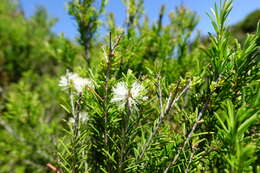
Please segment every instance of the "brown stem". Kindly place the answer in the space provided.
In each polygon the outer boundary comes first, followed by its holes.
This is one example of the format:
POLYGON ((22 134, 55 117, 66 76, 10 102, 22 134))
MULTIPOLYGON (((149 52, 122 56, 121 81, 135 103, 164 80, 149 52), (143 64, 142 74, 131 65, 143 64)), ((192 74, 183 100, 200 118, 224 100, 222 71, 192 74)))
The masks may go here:
POLYGON ((56 173, 61 173, 61 172, 58 168, 54 166, 50 163, 49 162, 46 166, 56 173))

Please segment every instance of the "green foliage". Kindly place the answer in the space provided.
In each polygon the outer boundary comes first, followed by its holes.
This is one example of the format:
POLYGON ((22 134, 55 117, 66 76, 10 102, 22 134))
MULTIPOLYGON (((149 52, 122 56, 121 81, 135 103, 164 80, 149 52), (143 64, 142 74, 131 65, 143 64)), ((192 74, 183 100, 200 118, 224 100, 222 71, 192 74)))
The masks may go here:
POLYGON ((73 0, 68 4, 69 10, 69 14, 75 17, 75 19, 78 25, 78 30, 80 34, 80 38, 79 40, 80 44, 84 47, 85 51, 85 55, 87 63, 89 63, 90 59, 90 51, 92 47, 93 49, 93 40, 96 32, 100 24, 99 16, 103 13, 107 0, 102 0, 99 8, 97 8, 93 5, 98 2, 94 0, 73 0))
MULTIPOLYGON (((223 152, 230 151, 228 155, 224 155, 225 159, 229 164, 228 168, 231 169, 227 172, 237 172, 250 171, 250 166, 255 159, 254 155, 255 149, 255 145, 248 143, 248 137, 250 140, 250 136, 245 136, 245 133, 252 124, 254 124, 257 119, 259 115, 259 110, 256 110, 245 105, 235 110, 234 106, 231 101, 227 101, 224 105, 225 107, 223 111, 216 115, 219 122, 220 123, 219 134, 222 139, 224 145, 221 147, 223 152), (221 118, 219 114, 222 114, 221 118)), ((256 105, 260 103, 255 103, 256 105)))
POLYGON ((0 172, 74 172, 198 172, 259 172, 259 113, 260 108, 259 57, 260 23, 256 29, 256 33, 248 34, 243 43, 235 40, 226 23, 232 8, 232 0, 227 0, 215 5, 209 17, 217 35, 209 34, 210 43, 205 47, 201 42, 199 34, 194 39, 190 39, 199 20, 196 14, 183 6, 175 8, 169 15, 170 23, 166 25, 162 22, 165 15, 165 7, 162 6, 156 22, 150 23, 144 12, 143 0, 123 0, 127 10, 127 18, 125 22, 125 30, 116 26, 113 13, 108 14, 105 24, 110 29, 110 34, 101 39, 95 37, 101 23, 100 18, 107 2, 72 0, 69 4, 69 12, 76 20, 80 37, 78 46, 62 36, 57 36, 50 31, 55 20, 49 19, 45 10, 41 8, 30 18, 25 18, 14 2, 5 0, 0 2, 0 18, 4 20, 0 25, 0 43, 4 45, 0 49, 0 70, 1 74, 0 91, 0 148, 0 172), (10 30, 5 29, 9 24, 10 30), (12 16, 15 12, 19 16, 12 16))
POLYGON ((3 46, 0 52, 1 72, 3 80, 1 83, 4 84, 10 82, 14 82, 20 79, 22 73, 30 69, 38 73, 50 73, 54 70, 46 64, 55 64, 56 60, 51 54, 47 53, 53 47, 48 44, 55 41, 51 32, 50 34, 50 28, 55 22, 55 20, 47 20, 47 12, 42 8, 38 8, 34 16, 30 19, 26 20, 22 13, 14 7, 12 11, 8 8, 4 8, 0 16, 1 20, 0 29, 1 36, 0 43, 3 46))
MULTIPOLYGON (((44 165, 49 161, 53 161, 56 159, 52 152, 56 150, 55 141, 57 140, 53 135, 58 133, 60 129, 59 118, 52 116, 58 112, 53 110, 53 106, 48 104, 42 105, 42 103, 46 103, 52 99, 50 95, 43 98, 38 93, 48 94, 50 88, 53 88, 52 92, 55 99, 56 83, 45 77, 44 81, 49 83, 45 86, 41 86, 34 90, 30 84, 33 80, 26 77, 15 84, 9 87, 9 91, 5 98, 5 110, 1 114, 0 121, 1 131, 0 129, 1 139, 0 145, 2 149, 0 153, 0 161, 1 165, 0 172, 39 172, 48 171, 44 165), (52 84, 55 84, 54 89, 52 84)), ((31 79, 33 75, 29 74, 31 79)))

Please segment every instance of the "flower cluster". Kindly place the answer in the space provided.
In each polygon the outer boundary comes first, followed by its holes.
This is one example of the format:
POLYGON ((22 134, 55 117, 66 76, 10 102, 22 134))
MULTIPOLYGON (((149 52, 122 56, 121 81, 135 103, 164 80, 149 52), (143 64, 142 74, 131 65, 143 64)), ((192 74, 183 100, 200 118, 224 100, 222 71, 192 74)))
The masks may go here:
POLYGON ((128 88, 126 82, 120 82, 112 89, 113 93, 113 97, 111 101, 112 102, 118 104, 119 108, 122 109, 128 104, 130 108, 132 108, 137 109, 137 105, 139 101, 145 100, 148 98, 144 96, 145 90, 145 88, 138 82, 136 81, 129 87, 128 88))
POLYGON ((86 87, 93 88, 94 88, 93 82, 89 79, 80 77, 78 74, 70 72, 67 72, 66 75, 62 76, 59 82, 59 86, 66 90, 73 88, 78 94, 83 92, 83 91, 86 87))

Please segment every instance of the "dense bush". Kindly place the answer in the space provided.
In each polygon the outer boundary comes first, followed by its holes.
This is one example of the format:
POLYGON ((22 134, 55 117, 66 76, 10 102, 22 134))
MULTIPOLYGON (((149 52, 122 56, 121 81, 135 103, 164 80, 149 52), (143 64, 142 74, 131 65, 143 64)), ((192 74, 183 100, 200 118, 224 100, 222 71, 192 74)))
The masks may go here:
POLYGON ((127 10, 125 30, 116 26, 113 13, 105 13, 106 1, 73 0, 68 4, 69 12, 77 21, 79 34, 78 44, 51 32, 55 20, 48 17, 46 11, 41 7, 31 18, 25 18, 17 2, 9 0, 1 0, 0 5, 0 78, 0 172, 102 172, 259 172, 259 145, 260 81, 259 60, 260 26, 258 25, 255 33, 247 35, 242 44, 234 38, 227 25, 227 19, 232 7, 232 1, 228 0, 215 6, 209 16, 216 33, 209 35, 210 44, 201 43, 200 36, 195 30, 199 16, 184 6, 178 7, 169 14, 170 23, 164 26, 163 21, 166 7, 162 6, 156 23, 151 23, 144 13, 143 0, 123 0, 127 10), (97 38, 99 30, 102 24, 108 28, 108 34, 103 38, 97 38), (106 17, 105 21, 99 20, 102 15, 106 17))

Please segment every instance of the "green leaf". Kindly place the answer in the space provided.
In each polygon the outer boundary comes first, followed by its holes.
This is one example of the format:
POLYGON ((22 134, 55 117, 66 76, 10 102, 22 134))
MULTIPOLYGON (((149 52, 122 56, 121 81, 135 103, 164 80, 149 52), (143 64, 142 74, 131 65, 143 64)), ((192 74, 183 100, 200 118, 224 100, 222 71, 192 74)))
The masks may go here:
POLYGON ((71 114, 71 112, 65 105, 61 104, 60 105, 67 113, 71 114))

